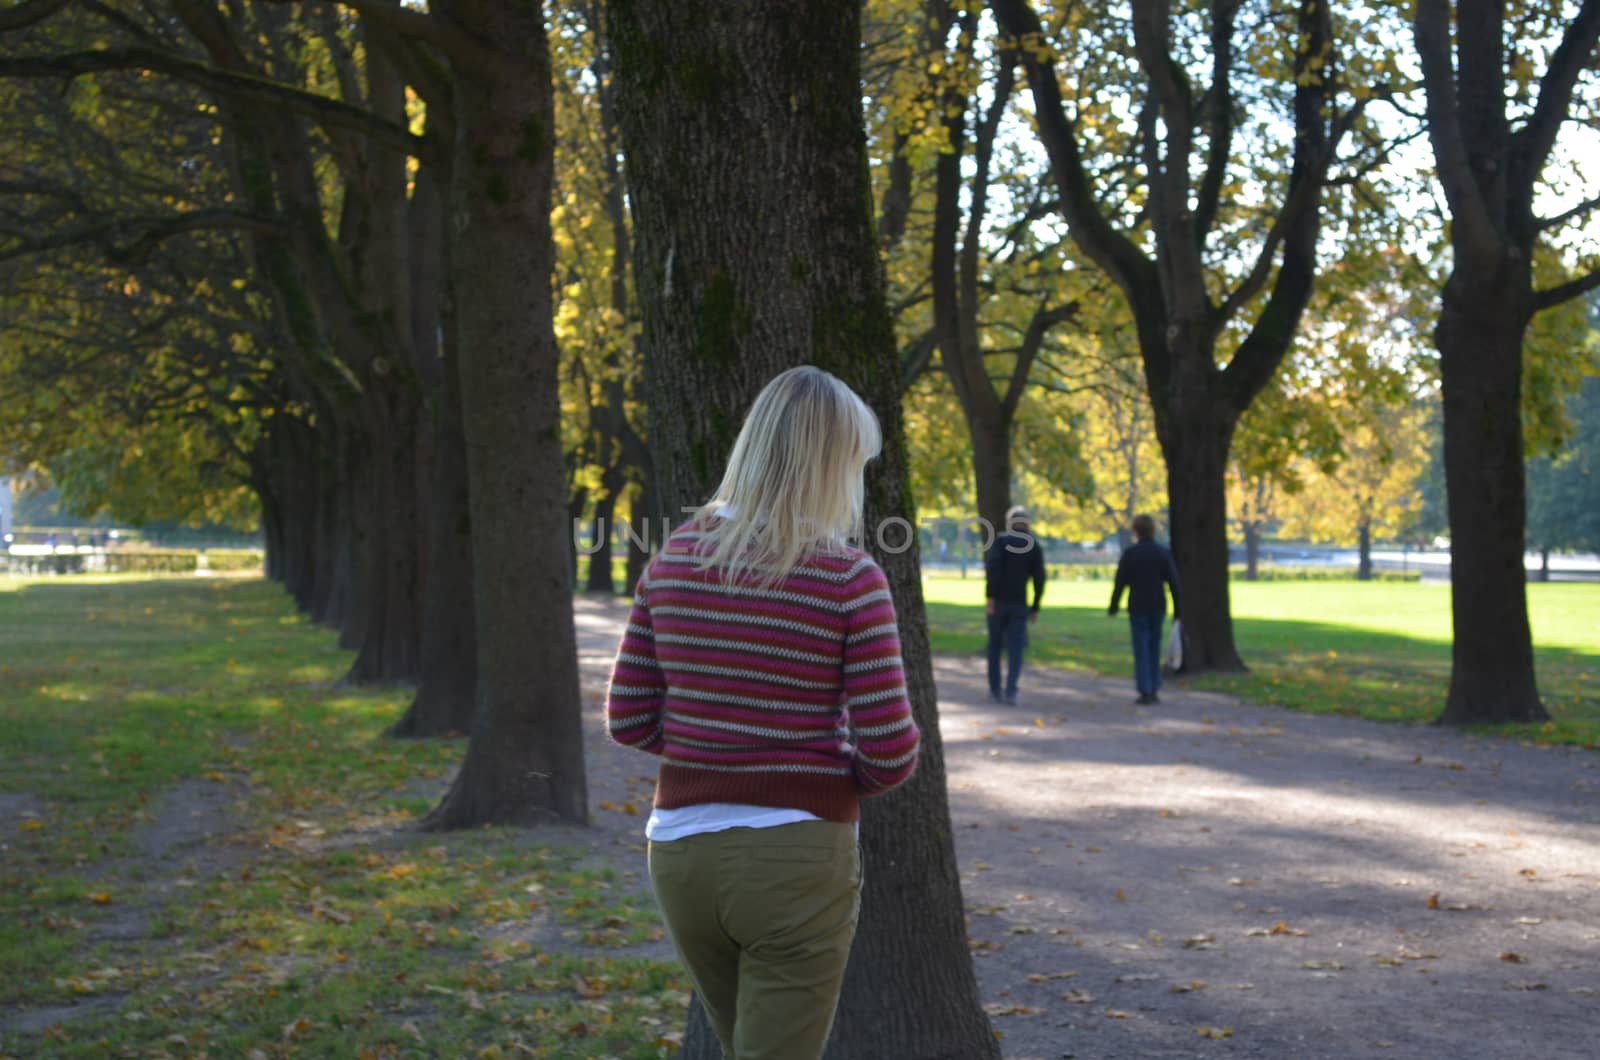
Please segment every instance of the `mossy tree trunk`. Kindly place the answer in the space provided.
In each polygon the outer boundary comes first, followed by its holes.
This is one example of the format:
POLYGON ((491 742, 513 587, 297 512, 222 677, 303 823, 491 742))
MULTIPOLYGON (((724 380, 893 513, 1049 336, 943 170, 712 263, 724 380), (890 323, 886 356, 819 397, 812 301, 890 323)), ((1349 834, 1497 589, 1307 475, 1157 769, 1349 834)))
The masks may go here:
MULTIPOLYGON (((965 931, 915 540, 899 550, 901 534, 872 532, 890 516, 914 521, 900 406, 900 369, 874 239, 860 100, 858 6, 854 0, 611 0, 608 7, 615 46, 635 234, 636 281, 643 311, 652 443, 666 511, 706 501, 751 400, 774 373, 809 362, 842 376, 874 407, 885 431, 884 453, 868 470, 868 544, 888 573, 899 614, 908 684, 924 742, 918 773, 904 789, 863 807, 862 841, 865 876, 861 919, 827 1056, 834 1058, 994 1057, 999 1051, 979 1002, 965 931)), ((683 1053, 696 1057, 719 1054, 702 1016, 694 1015, 683 1053)))

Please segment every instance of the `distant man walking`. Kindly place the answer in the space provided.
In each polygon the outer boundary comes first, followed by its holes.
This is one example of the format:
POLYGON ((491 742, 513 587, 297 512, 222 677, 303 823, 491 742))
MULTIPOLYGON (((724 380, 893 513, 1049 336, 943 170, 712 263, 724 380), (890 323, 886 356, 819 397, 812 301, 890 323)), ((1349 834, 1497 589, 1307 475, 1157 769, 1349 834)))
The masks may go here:
POLYGON ((1138 704, 1159 703, 1162 632, 1166 608, 1166 587, 1170 587, 1175 621, 1181 617, 1181 597, 1178 575, 1171 553, 1154 541, 1155 523, 1151 516, 1140 514, 1133 520, 1132 527, 1137 539, 1120 557, 1108 614, 1115 617, 1124 588, 1129 590, 1128 612, 1133 650, 1138 704))
POLYGON ((988 680, 992 700, 1010 705, 1016 704, 1029 623, 1038 619, 1046 573, 1042 547, 1029 531, 1029 514, 1024 508, 1017 506, 1008 510, 1004 530, 995 536, 986 553, 986 608, 988 628, 988 680), (1002 645, 1008 653, 1005 686, 1002 694, 1000 663, 1002 645), (1033 599, 1031 608, 1027 602, 1027 584, 1033 582, 1033 599))

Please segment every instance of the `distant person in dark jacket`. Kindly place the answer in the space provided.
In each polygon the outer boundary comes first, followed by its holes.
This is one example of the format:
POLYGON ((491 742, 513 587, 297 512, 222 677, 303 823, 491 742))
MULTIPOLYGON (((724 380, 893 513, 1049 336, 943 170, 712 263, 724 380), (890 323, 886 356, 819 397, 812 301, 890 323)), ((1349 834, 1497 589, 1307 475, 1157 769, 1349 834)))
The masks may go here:
POLYGON ((1008 510, 1003 532, 997 534, 986 553, 986 608, 988 628, 988 680, 993 701, 1015 706, 1029 623, 1038 619, 1046 573, 1042 547, 1029 531, 1029 515, 1021 506, 1008 510), (1003 645, 1008 656, 1004 692, 1001 685, 1000 658, 1003 645), (1030 580, 1034 586, 1031 608, 1027 601, 1027 587, 1030 580))
POLYGON ((1181 593, 1177 571, 1171 552, 1154 541, 1155 523, 1149 515, 1138 515, 1131 525, 1138 540, 1120 556, 1108 615, 1115 617, 1124 588, 1129 591, 1128 611, 1133 650, 1138 704, 1159 703, 1162 636, 1166 607, 1165 588, 1170 587, 1175 621, 1181 617, 1181 593))

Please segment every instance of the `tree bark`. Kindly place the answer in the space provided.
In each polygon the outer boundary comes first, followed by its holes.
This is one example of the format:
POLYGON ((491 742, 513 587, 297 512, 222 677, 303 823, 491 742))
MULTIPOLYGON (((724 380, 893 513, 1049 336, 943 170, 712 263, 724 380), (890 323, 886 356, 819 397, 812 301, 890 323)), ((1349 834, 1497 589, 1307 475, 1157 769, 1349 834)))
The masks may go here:
POLYGON ((625 482, 625 475, 619 463, 602 473, 601 494, 596 499, 593 524, 595 536, 594 548, 589 557, 589 573, 586 590, 591 593, 614 594, 615 582, 612 568, 616 527, 615 523, 618 495, 625 482))
POLYGON ((1259 559, 1262 531, 1262 524, 1257 520, 1247 520, 1244 526, 1244 530, 1246 553, 1246 570, 1244 576, 1245 580, 1253 582, 1259 580, 1259 559))
POLYGON ((1453 14, 1448 0, 1418 0, 1414 10, 1414 37, 1426 95, 1428 132, 1451 217, 1451 265, 1436 331, 1444 412, 1444 456, 1450 528, 1454 635, 1451 682, 1441 722, 1449 724, 1543 721, 1548 717, 1538 695, 1526 601, 1526 489, 1521 410, 1522 353, 1526 330, 1534 314, 1585 292, 1597 274, 1541 292, 1533 289, 1533 256, 1543 225, 1534 210, 1534 196, 1572 106, 1575 85, 1584 71, 1593 67, 1600 38, 1600 0, 1586 0, 1563 22, 1562 37, 1539 76, 1533 113, 1513 132, 1507 113, 1509 74, 1504 4, 1461 3, 1453 14))
POLYGON ((1359 541, 1359 556, 1357 577, 1359 581, 1371 581, 1373 574, 1371 547, 1371 521, 1368 517, 1362 519, 1358 525, 1359 541))
POLYGON ((451 300, 444 296, 449 268, 443 206, 448 193, 426 166, 419 173, 413 199, 413 238, 419 241, 412 256, 417 372, 431 398, 427 429, 429 460, 420 488, 425 490, 424 574, 421 591, 419 672, 417 692, 405 715, 389 730, 392 737, 423 738, 463 735, 470 731, 476 707, 477 646, 466 446, 461 414, 459 362, 451 300))
POLYGON ((1171 544, 1181 583, 1184 647, 1182 673, 1215 671, 1240 672, 1246 669, 1234 645, 1229 584, 1226 491, 1227 457, 1233 425, 1224 415, 1188 415, 1171 418, 1162 438, 1168 472, 1171 544))
POLYGON ((549 217, 553 171, 554 116, 549 49, 541 6, 515 0, 469 3, 439 3, 437 14, 473 40, 496 42, 494 55, 454 63, 454 141, 451 186, 454 239, 450 251, 467 455, 478 646, 478 706, 465 760, 444 800, 424 822, 433 830, 491 823, 587 822, 587 795, 565 499, 566 486, 559 426, 558 361, 552 318, 553 245, 549 217))
MULTIPOLYGON (((852 0, 610 0, 637 245, 635 274, 644 318, 653 441, 667 510, 708 499, 750 401, 775 372, 809 362, 841 375, 873 406, 884 429, 885 451, 867 472, 869 542, 887 572, 899 614, 908 685, 924 743, 918 773, 903 790, 863 805, 864 892, 860 923, 827 1056, 834 1058, 995 1058, 999 1051, 979 1001, 965 934, 914 535, 905 551, 894 551, 895 531, 872 532, 888 516, 914 520, 899 404, 900 368, 874 244, 860 101, 858 5, 852 0)), ((718 1056, 715 1040, 696 1017, 685 1040, 684 1056, 718 1056)))
POLYGON ((1444 421, 1444 450, 1451 543, 1452 610, 1454 629, 1451 682, 1441 722, 1455 724, 1548 720, 1538 693, 1526 596, 1524 454, 1521 415, 1521 353, 1527 317, 1513 301, 1517 285, 1512 277, 1491 275, 1489 284, 1469 286, 1459 265, 1446 286, 1443 311, 1435 335, 1440 352, 1444 421))

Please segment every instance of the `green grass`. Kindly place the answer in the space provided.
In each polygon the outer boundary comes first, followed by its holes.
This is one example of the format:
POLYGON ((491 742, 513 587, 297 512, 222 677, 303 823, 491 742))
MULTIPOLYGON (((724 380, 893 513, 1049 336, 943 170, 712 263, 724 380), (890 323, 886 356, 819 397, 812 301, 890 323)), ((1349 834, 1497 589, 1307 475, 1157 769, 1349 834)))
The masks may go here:
POLYGON ((0 793, 8 810, 0 819, 0 1008, 58 1005, 105 997, 108 1007, 33 1035, 5 1034, 0 1055, 125 1055, 446 1056, 655 1057, 669 1055, 687 997, 674 965, 629 958, 621 947, 660 935, 654 905, 580 850, 497 828, 439 837, 408 829, 463 750, 462 742, 392 742, 381 735, 406 706, 406 692, 349 689, 337 683, 350 662, 330 632, 304 623, 278 588, 256 579, 78 577, 0 580, 0 793), (228 841, 151 858, 134 838, 180 782, 231 805, 228 841), (102 936, 131 922, 145 925, 133 942, 102 936))
MULTIPOLYGON (((1442 709, 1450 668, 1450 598, 1447 584, 1352 582, 1234 582, 1231 591, 1236 639, 1251 673, 1208 676, 1183 682, 1188 686, 1295 709, 1416 723, 1434 720, 1442 709)), ((1535 742, 1600 747, 1600 584, 1551 583, 1528 586, 1538 678, 1551 721, 1542 725, 1512 726, 1492 731, 1535 742)), ((1109 583, 1056 580, 1047 585, 1044 609, 1029 646, 1031 661, 1132 678, 1126 619, 1106 617, 1109 583)), ((981 579, 934 575, 925 580, 933 648, 942 652, 979 653, 985 642, 981 579)))

